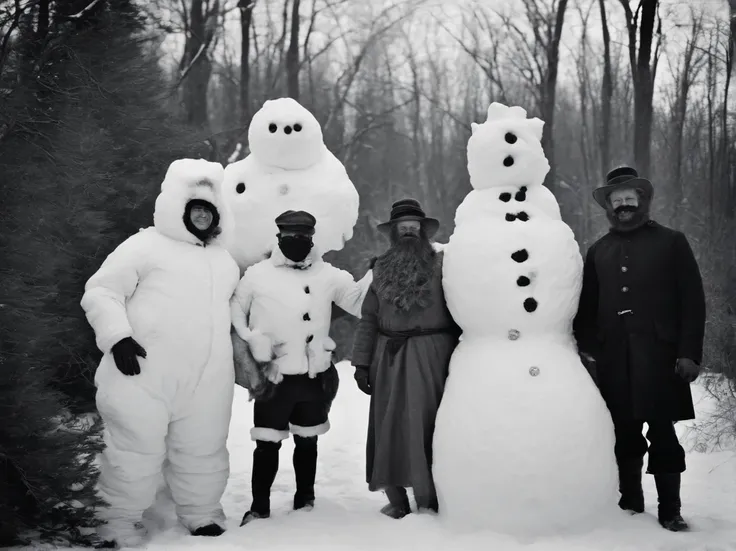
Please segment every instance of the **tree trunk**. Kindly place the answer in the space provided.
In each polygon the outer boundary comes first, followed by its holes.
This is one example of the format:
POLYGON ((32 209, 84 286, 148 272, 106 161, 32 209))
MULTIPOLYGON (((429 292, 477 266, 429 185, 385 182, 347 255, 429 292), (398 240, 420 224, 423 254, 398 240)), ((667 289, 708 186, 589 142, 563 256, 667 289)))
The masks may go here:
POLYGON ((651 178, 651 138, 653 114, 654 68, 656 64, 656 54, 652 60, 652 48, 657 10, 658 0, 641 0, 635 17, 631 10, 628 0, 620 0, 626 13, 627 25, 629 37, 629 54, 634 85, 634 134, 633 155, 635 164, 640 176, 651 178), (638 13, 640 14, 639 37, 639 45, 638 56, 636 50, 636 34, 638 13))
POLYGON ((248 126, 251 117, 250 94, 250 33, 254 7, 257 0, 240 0, 238 6, 240 10, 241 26, 241 49, 240 72, 240 97, 241 111, 240 126, 244 128, 248 126))
POLYGON ((728 119, 729 115, 728 110, 729 91, 733 69, 733 58, 736 51, 736 0, 729 0, 730 10, 730 17, 726 63, 726 76, 724 86, 724 97, 721 122, 722 126, 722 172, 721 181, 725 187, 722 197, 722 204, 725 208, 725 212, 726 216, 733 217, 736 209, 736 186, 732 180, 731 169, 731 163, 728 119))
POLYGON ((299 99, 299 27, 300 23, 299 16, 299 10, 300 0, 293 0, 291 17, 290 42, 286 57, 287 85, 288 96, 298 101, 299 99))
POLYGON ((210 39, 207 35, 207 20, 204 10, 203 0, 192 0, 189 17, 190 26, 185 45, 185 53, 180 67, 181 71, 181 77, 184 81, 183 97, 187 123, 199 128, 206 128, 208 124, 207 92, 212 69, 211 62, 207 54, 210 39))
POLYGON ((603 180, 608 172, 611 169, 610 162, 611 105, 613 93, 613 84, 610 45, 610 36, 604 0, 599 0, 604 50, 603 67, 603 73, 601 89, 601 114, 602 118, 601 125, 600 142, 601 160, 601 174, 603 180))
POLYGON ((542 93, 542 115, 545 122, 543 130, 542 144, 548 158, 550 166, 550 170, 545 180, 545 184, 554 192, 556 187, 556 169, 553 134, 556 97, 556 85, 559 61, 559 48, 568 0, 560 0, 557 10, 553 37, 547 51, 547 66, 542 93))

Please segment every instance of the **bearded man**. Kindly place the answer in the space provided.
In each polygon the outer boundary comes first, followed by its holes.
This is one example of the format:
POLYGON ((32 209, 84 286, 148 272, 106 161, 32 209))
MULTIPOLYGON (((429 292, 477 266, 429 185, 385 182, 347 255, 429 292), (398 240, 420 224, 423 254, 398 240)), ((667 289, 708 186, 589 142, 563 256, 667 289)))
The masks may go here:
POLYGON ((659 501, 659 523, 669 531, 683 531, 689 528, 681 516, 680 489, 681 473, 685 471, 685 455, 674 428, 674 422, 695 418, 690 385, 700 374, 705 322, 705 303, 703 286, 697 262, 684 234, 656 223, 648 218, 654 186, 630 167, 620 167, 609 172, 606 185, 594 190, 594 198, 607 214, 612 229, 588 250, 584 267, 582 291, 574 329, 581 355, 594 366, 599 387, 612 415, 616 435, 615 452, 619 471, 621 499, 618 506, 631 513, 642 513, 645 508, 642 481, 643 456, 649 452, 647 473, 654 475, 659 501), (646 440, 642 434, 644 422, 648 425, 646 440))
POLYGON ((392 518, 402 518, 411 512, 406 489, 412 487, 418 509, 437 512, 437 498, 431 471, 432 461, 432 441, 437 411, 443 394, 451 357, 461 332, 447 308, 442 286, 442 253, 436 252, 430 240, 439 228, 439 221, 426 216, 418 201, 410 198, 393 203, 389 221, 377 227, 390 236, 391 248, 373 261, 373 280, 362 306, 361 318, 355 336, 352 361, 355 366, 355 379, 360 389, 371 396, 366 456, 366 476, 370 491, 384 490, 390 502, 380 512, 392 518))

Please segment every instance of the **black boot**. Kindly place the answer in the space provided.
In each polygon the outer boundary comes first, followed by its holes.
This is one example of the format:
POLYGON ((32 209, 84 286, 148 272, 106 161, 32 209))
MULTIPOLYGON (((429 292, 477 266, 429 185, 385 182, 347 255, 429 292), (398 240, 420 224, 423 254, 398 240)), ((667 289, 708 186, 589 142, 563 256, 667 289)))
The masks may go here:
POLYGON ((241 527, 254 519, 269 518, 270 514, 270 492, 279 467, 279 453, 281 446, 281 442, 271 442, 258 440, 254 452, 251 482, 253 501, 250 509, 244 516, 241 523, 241 527))
POLYGON ((386 495, 389 500, 389 504, 383 507, 380 512, 389 517, 395 519, 400 519, 411 513, 411 509, 406 491, 403 487, 387 487, 385 490, 386 495))
POLYGON ((225 531, 222 527, 215 523, 212 523, 205 526, 199 528, 191 532, 192 535, 195 536, 216 537, 222 535, 225 531))
POLYGON ((645 505, 642 484, 642 476, 643 460, 639 457, 638 459, 623 461, 618 463, 619 481, 619 489, 621 496, 618 504, 620 508, 633 514, 643 513, 645 509, 645 505))
POLYGON ((689 527, 681 515, 680 485, 681 481, 681 473, 674 473, 672 474, 654 474, 655 482, 658 494, 658 517, 660 525, 666 529, 673 532, 688 531, 689 527))
POLYGON ((294 496, 293 509, 298 510, 302 509, 309 510, 313 508, 315 499, 314 490, 318 452, 318 441, 317 436, 309 437, 302 437, 295 435, 294 437, 295 447, 293 457, 293 463, 296 481, 296 492, 294 496))

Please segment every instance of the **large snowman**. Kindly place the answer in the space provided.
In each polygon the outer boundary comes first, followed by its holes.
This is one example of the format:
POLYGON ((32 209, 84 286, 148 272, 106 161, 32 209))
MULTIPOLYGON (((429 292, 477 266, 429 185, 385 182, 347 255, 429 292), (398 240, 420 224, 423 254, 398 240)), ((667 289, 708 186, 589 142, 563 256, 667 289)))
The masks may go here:
POLYGON ((463 529, 488 529, 519 536, 543 535, 583 525, 616 508, 617 488, 613 425, 606 405, 578 356, 571 330, 582 284, 582 259, 572 231, 561 219, 558 203, 542 182, 550 167, 540 144, 543 121, 527 118, 525 109, 492 103, 485 124, 473 124, 467 151, 472 190, 456 211, 455 230, 444 250, 443 283, 449 309, 464 333, 451 361, 449 377, 436 422, 433 469, 442 515, 454 526, 463 529))
POLYGON ((266 101, 250 122, 248 134, 250 153, 247 157, 226 167, 223 187, 225 196, 232 209, 235 221, 234 240, 227 246, 242 271, 266 257, 277 243, 275 218, 287 210, 306 210, 317 219, 314 241, 316 249, 322 254, 334 250, 340 250, 351 237, 358 217, 359 196, 343 165, 325 146, 320 125, 314 115, 290 97, 266 101))

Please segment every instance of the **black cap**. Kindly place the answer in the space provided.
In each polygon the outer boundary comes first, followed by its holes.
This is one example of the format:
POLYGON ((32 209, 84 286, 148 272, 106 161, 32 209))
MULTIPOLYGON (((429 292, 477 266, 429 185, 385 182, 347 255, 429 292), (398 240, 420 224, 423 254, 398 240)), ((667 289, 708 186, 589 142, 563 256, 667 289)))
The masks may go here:
POLYGON ((299 211, 287 210, 276 218, 275 222, 280 231, 288 230, 308 235, 313 235, 315 232, 316 219, 309 213, 305 211, 299 211))

